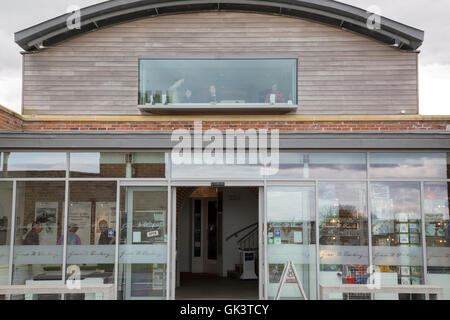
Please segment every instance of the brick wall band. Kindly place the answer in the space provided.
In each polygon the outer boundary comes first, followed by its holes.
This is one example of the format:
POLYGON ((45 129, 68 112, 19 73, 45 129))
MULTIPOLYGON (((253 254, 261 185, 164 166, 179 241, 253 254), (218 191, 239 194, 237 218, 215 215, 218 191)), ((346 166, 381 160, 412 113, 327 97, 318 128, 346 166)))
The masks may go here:
MULTIPOLYGON (((305 121, 291 120, 268 120, 264 121, 258 120, 210 120, 202 121, 203 130, 214 129, 224 130, 229 129, 277 129, 284 132, 327 132, 336 131, 343 132, 345 131, 350 132, 367 131, 371 132, 414 131, 440 131, 445 132, 450 124, 448 117, 441 117, 444 119, 430 120, 410 120, 405 118, 405 120, 398 119, 392 120, 332 120, 328 121, 320 120, 309 120, 305 121)), ((0 130, 5 131, 20 131, 24 132, 41 131, 81 131, 85 132, 92 131, 148 131, 165 132, 177 129, 185 129, 192 130, 194 127, 194 120, 152 121, 141 120, 137 121, 63 121, 51 120, 33 121, 22 118, 20 115, 10 112, 5 108, 0 108, 0 130)))
MULTIPOLYGON (((281 131, 445 131, 450 121, 443 121, 332 121, 328 122, 316 121, 270 121, 265 122, 259 121, 206 121, 202 122, 204 130, 213 129, 217 129, 221 130, 232 129, 278 129, 281 131)), ((194 121, 151 122, 34 122, 24 123, 23 127, 23 131, 171 131, 177 129, 194 129, 194 121)))

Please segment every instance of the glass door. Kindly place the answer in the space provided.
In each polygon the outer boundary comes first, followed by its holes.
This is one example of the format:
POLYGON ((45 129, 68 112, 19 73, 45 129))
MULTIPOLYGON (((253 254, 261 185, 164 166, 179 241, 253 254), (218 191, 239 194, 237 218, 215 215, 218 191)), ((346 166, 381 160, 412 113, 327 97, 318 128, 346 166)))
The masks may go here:
POLYGON ((168 206, 168 187, 121 187, 120 227, 119 265, 118 288, 119 299, 166 299, 168 294, 168 206))
MULTIPOLYGON (((315 203, 315 186, 268 186, 267 191, 266 209, 267 219, 267 228, 266 235, 267 243, 266 270, 267 297, 272 300, 276 294, 284 267, 286 262, 291 261, 294 265, 308 299, 312 300, 316 299, 316 277, 317 273, 316 256, 315 203)), ((303 299, 294 277, 288 276, 281 292, 280 299, 303 299)))

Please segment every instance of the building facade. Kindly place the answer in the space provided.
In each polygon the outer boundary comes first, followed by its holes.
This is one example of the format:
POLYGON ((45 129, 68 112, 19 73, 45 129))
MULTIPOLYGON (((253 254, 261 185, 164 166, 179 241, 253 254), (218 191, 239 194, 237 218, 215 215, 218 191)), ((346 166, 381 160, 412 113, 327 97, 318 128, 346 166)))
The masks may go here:
MULTIPOLYGON (((84 283, 114 283, 116 299, 156 299, 197 298, 182 288, 197 275, 211 275, 228 280, 236 271, 241 278, 247 261, 255 263, 254 288, 241 287, 238 291, 252 290, 255 298, 274 299, 285 261, 293 262, 308 299, 319 299, 320 284, 366 284, 371 274, 382 284, 425 284, 443 286, 445 299, 450 299, 449 167, 450 163, 450 117, 418 115, 418 57, 424 34, 419 30, 334 1, 179 1, 113 0, 81 10, 79 29, 69 29, 70 14, 64 15, 16 33, 16 41, 23 49, 23 104, 22 115, 0 107, 0 256, 0 284, 30 284, 61 283, 79 278, 84 283), (192 162, 180 162, 173 155, 183 133, 193 144, 192 162), (243 146, 232 136, 231 159, 226 152, 212 155, 205 152, 214 141, 216 150, 228 148, 226 133, 243 134, 243 146), (267 146, 272 163, 255 160, 267 146), (278 171, 267 174, 275 161, 278 171), (242 261, 247 252, 253 257, 242 261)), ((412 297, 391 293, 371 295, 334 294, 333 299, 404 299, 412 297)), ((294 284, 286 284, 282 298, 302 299, 294 284)), ((89 296, 67 295, 63 298, 83 299, 89 296)))

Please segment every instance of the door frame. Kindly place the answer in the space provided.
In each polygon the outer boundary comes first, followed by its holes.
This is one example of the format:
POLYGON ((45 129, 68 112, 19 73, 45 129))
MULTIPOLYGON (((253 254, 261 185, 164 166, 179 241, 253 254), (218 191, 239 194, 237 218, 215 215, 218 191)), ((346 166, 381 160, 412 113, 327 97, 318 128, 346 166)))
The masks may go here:
MULTIPOLYGON (((130 203, 129 198, 135 190, 145 190, 146 188, 157 187, 166 188, 168 201, 167 206, 167 237, 166 274, 166 293, 165 300, 171 300, 171 258, 172 254, 171 249, 172 244, 171 242, 173 229, 171 228, 172 208, 172 202, 173 202, 171 189, 170 185, 163 181, 142 181, 119 181, 117 187, 117 201, 116 218, 119 218, 116 222, 117 231, 116 252, 116 260, 115 262, 116 268, 115 272, 117 281, 118 281, 119 257, 120 229, 121 227, 120 222, 120 208, 122 204, 120 194, 122 190, 121 188, 125 187, 128 189, 125 195, 125 204, 131 207, 125 210, 132 208, 132 200, 130 203)), ((128 297, 128 293, 125 293, 127 298, 133 300, 155 300, 151 297, 139 298, 140 297, 134 298, 128 297)), ((176 190, 175 192, 175 209, 176 207, 176 190)), ((129 270, 125 271, 127 277, 129 270)), ((124 291, 128 292, 125 287, 124 291)), ((119 285, 116 282, 116 287, 119 285)), ((176 216, 176 209, 175 214, 176 216)), ((117 295, 117 288, 116 293, 117 295)))
MULTIPOLYGON (((259 266, 258 282, 259 300, 267 300, 267 285, 268 277, 266 260, 267 244, 266 238, 267 234, 266 195, 267 189, 266 184, 261 181, 251 181, 242 181, 226 183, 225 187, 258 187, 258 216, 259 250, 259 266)), ((176 246, 178 233, 176 232, 177 228, 177 207, 176 203, 177 195, 177 186, 182 187, 191 186, 189 187, 211 186, 212 181, 190 181, 173 183, 169 186, 169 202, 173 202, 169 208, 168 223, 170 223, 168 235, 168 243, 170 243, 168 255, 170 258, 168 262, 168 271, 170 268, 170 273, 168 273, 168 281, 170 289, 167 299, 176 300, 175 294, 177 279, 177 250, 176 246)))

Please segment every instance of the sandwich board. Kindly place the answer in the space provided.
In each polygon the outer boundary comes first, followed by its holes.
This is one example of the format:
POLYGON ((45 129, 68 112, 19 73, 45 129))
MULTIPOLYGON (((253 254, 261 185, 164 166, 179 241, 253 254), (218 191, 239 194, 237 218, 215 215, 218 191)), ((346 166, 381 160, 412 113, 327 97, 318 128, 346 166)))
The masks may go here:
POLYGON ((284 268, 279 284, 274 300, 279 300, 281 296, 282 289, 286 282, 287 283, 295 283, 297 284, 302 295, 304 299, 305 300, 309 300, 308 299, 304 291, 300 278, 299 278, 294 265, 291 261, 287 261, 285 264, 284 268))

